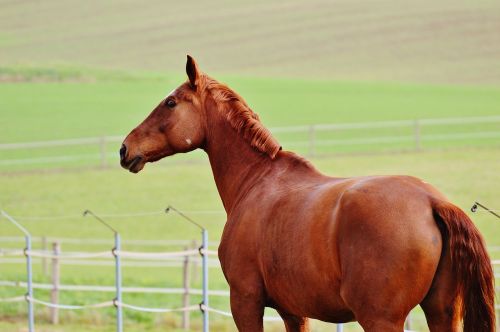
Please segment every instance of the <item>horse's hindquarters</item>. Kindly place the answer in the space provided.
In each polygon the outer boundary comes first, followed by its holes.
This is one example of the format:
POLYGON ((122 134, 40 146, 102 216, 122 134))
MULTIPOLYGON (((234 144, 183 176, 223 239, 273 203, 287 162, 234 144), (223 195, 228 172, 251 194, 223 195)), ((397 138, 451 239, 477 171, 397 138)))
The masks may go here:
POLYGON ((380 183, 380 177, 356 186, 344 193, 339 214, 339 250, 341 270, 341 296, 364 328, 370 330, 370 326, 375 322, 382 324, 389 322, 402 329, 406 317, 410 310, 421 302, 430 288, 440 259, 442 244, 441 234, 434 220, 428 197, 424 191, 416 190, 416 186, 408 182, 406 178, 384 179, 386 183, 380 183))

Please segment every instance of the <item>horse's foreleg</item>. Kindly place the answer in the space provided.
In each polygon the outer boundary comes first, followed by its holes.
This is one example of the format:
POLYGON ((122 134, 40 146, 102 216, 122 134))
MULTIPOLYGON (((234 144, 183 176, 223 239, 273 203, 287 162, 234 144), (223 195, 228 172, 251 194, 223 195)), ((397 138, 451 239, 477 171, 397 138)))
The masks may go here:
POLYGON ((262 297, 257 294, 241 293, 231 289, 231 294, 230 298, 232 314, 239 332, 263 332, 263 325, 264 303, 262 297))
POLYGON ((310 332, 309 326, 309 322, 308 318, 303 317, 299 317, 291 315, 281 312, 278 311, 280 315, 283 319, 285 324, 286 332, 310 332))

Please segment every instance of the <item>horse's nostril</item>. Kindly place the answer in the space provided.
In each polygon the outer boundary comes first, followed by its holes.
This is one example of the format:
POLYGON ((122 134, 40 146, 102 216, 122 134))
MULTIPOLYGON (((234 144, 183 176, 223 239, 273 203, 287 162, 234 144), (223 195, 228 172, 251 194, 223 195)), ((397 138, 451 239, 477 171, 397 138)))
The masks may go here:
POLYGON ((125 145, 123 143, 122 145, 119 152, 120 154, 120 159, 123 160, 126 156, 127 149, 125 145))

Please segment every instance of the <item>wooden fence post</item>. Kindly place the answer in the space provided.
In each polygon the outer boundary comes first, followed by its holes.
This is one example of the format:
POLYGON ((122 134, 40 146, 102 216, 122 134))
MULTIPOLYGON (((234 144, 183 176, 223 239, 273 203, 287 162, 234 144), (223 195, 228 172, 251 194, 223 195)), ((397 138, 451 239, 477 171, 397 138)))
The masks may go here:
POLYGON ((496 318, 497 330, 499 330, 500 332, 500 316, 499 318, 500 312, 500 308, 496 308, 496 318))
MULTIPOLYGON (((53 257, 52 260, 52 279, 51 302, 53 304, 58 304, 59 300, 60 271, 60 262, 58 257, 53 257)), ((58 309, 56 308, 50 308, 51 324, 58 324, 59 320, 58 309)), ((61 253, 60 242, 54 242, 52 246, 53 248, 53 255, 57 256, 61 253)))
POLYGON ((309 149, 308 154, 310 157, 314 157, 315 155, 315 135, 316 137, 315 127, 314 125, 310 125, 309 127, 309 131, 308 135, 309 139, 309 149))
MULTIPOLYGON (((44 276, 47 276, 48 274, 47 258, 43 257, 42 257, 41 261, 42 265, 42 272, 44 276)), ((47 250, 47 240, 46 236, 42 236, 41 241, 42 245, 42 249, 45 253, 47 250)))
MULTIPOLYGON (((190 258, 187 254, 184 259, 183 268, 183 286, 184 290, 183 299, 183 307, 188 307, 190 304, 190 258)), ((185 331, 190 329, 190 311, 183 311, 182 327, 185 331)), ((189 249, 189 247, 185 247, 185 251, 189 249)))
POLYGON ((100 138, 99 143, 100 147, 100 151, 101 167, 104 168, 108 166, 106 152, 106 136, 105 138, 104 136, 100 138))
POLYGON ((414 133, 415 145, 415 149, 416 151, 420 151, 422 147, 421 142, 421 132, 420 123, 418 119, 415 119, 414 122, 414 133))
MULTIPOLYGON (((197 256, 196 258, 192 259, 191 279, 192 281, 196 281, 198 278, 198 270, 199 260, 197 256)), ((191 247, 192 245, 192 249, 198 249, 198 245, 197 241, 193 239, 192 242, 191 247)))

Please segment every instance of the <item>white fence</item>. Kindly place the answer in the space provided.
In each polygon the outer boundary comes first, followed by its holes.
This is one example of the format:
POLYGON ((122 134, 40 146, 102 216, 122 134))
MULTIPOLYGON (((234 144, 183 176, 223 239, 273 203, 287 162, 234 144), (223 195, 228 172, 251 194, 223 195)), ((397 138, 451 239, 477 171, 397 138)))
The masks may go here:
MULTIPOLYGON (((65 252, 61 250, 60 243, 110 244, 110 239, 95 239, 91 241, 80 239, 61 239, 52 243, 52 251, 46 248, 47 238, 32 238, 28 231, 13 218, 2 211, 2 215, 19 228, 27 236, 23 238, 17 237, 0 237, 0 242, 18 242, 24 239, 26 243, 25 249, 0 249, 0 263, 21 263, 27 265, 27 281, 0 280, 0 287, 17 287, 29 290, 26 295, 7 298, 0 298, 0 303, 27 302, 28 306, 28 319, 30 331, 34 331, 34 304, 50 307, 52 323, 58 323, 58 310, 80 310, 90 308, 96 308, 115 307, 117 314, 117 331, 122 332, 122 309, 154 313, 179 312, 183 314, 183 325, 184 329, 189 329, 189 312, 201 310, 203 314, 203 331, 209 332, 208 312, 224 316, 231 317, 231 313, 211 307, 208 300, 209 296, 229 297, 229 290, 212 290, 208 288, 208 267, 219 267, 216 250, 209 250, 208 233, 202 228, 203 235, 200 247, 191 240, 179 241, 164 241, 130 240, 129 244, 152 246, 163 246, 168 245, 183 246, 182 250, 164 252, 149 252, 127 251, 121 249, 121 240, 119 234, 101 219, 94 215, 98 220, 115 233, 115 246, 110 250, 95 252, 65 252), (183 267, 183 288, 153 287, 123 287, 121 283, 121 270, 123 266, 144 267, 144 263, 154 267, 168 266, 183 267), (116 268, 114 285, 69 285, 60 283, 60 264, 79 265, 112 265, 116 268), (182 307, 174 308, 154 308, 138 306, 124 302, 120 295, 124 293, 137 293, 176 294, 182 296, 182 307), (78 305, 59 304, 59 291, 97 292, 112 293, 116 295, 112 300, 92 304, 78 305), (32 280, 34 260, 51 260, 51 283, 34 283, 32 280), (202 289, 191 287, 192 272, 197 270, 198 266, 202 266, 202 289), (35 289, 50 290, 50 301, 44 301, 36 298, 34 294, 35 289), (200 295, 204 298, 199 305, 191 304, 190 295, 200 295), (34 250, 32 244, 37 239, 46 249, 34 250), (122 262, 122 258, 130 260, 130 265, 122 262), (26 259, 19 259, 23 255, 26 259)), ((476 201, 471 211, 477 212, 477 204, 483 208, 482 212, 496 214, 497 210, 490 210, 476 201)), ((266 316, 265 321, 282 321, 278 316, 266 316)), ((178 212, 190 222, 200 226, 170 206, 168 209, 178 212)), ((500 267, 500 260, 492 260, 493 267, 500 267)), ((408 316, 406 328, 411 329, 411 320, 408 316)), ((490 252, 499 251, 499 247, 490 247, 490 252)), ((337 325, 337 331, 342 331, 342 324, 337 325)), ((500 278, 499 274, 495 270, 495 279, 500 278)), ((496 310, 500 309, 496 304, 496 310)))
MULTIPOLYGON (((51 309, 51 320, 54 324, 58 323, 58 313, 59 309, 74 310, 118 306, 132 310, 156 313, 175 312, 181 312, 183 316, 182 325, 183 329, 189 329, 190 323, 190 312, 200 310, 199 305, 192 305, 190 295, 203 295, 203 289, 194 288, 190 287, 190 264, 198 258, 199 263, 198 250, 190 249, 179 252, 136 252, 120 251, 119 253, 110 251, 98 252, 64 252, 60 250, 59 242, 54 242, 52 251, 36 250, 0 250, 0 256, 7 257, 26 256, 41 259, 47 258, 51 260, 52 283, 31 283, 31 289, 51 290, 50 302, 44 301, 31 297, 19 296, 0 300, 0 302, 19 302, 28 300, 35 304, 46 306, 51 309), (142 261, 172 261, 178 263, 174 266, 183 267, 183 288, 151 287, 121 287, 120 293, 163 294, 176 294, 182 296, 183 307, 177 308, 147 308, 133 305, 122 302, 108 301, 87 305, 70 305, 60 304, 58 300, 60 291, 95 292, 116 293, 116 285, 105 286, 101 285, 66 285, 60 283, 59 265, 65 263, 78 265, 79 259, 94 259, 87 262, 98 267, 106 258, 109 265, 116 265, 110 259, 117 254, 124 258, 142 261)), ((14 287, 26 289, 29 283, 23 281, 18 281, 0 280, 0 287, 14 287)), ((229 290, 207 290, 208 296, 216 296, 229 297, 229 290)), ((202 309, 231 318, 231 313, 206 306, 202 309)), ((0 263, 26 263, 26 259, 8 260, 0 259, 0 263)), ((282 321, 278 316, 267 316, 264 321, 282 321)), ((212 250, 205 250, 206 254, 215 258, 218 254, 212 250)), ((212 267, 219 267, 217 259, 212 259, 210 263, 212 267)), ((500 260, 495 260, 491 262, 495 266, 500 266, 500 260)), ((406 326, 410 329, 410 316, 406 326)), ((127 266, 123 261, 120 266, 127 266)), ((500 276, 496 274, 496 279, 500 276)), ((143 266, 139 263, 138 267, 143 266)))
MULTIPOLYGON (((480 117, 424 119, 334 124, 319 124, 270 128, 286 149, 291 149, 310 156, 359 151, 377 152, 381 149, 396 150, 419 150, 436 146, 440 143, 456 145, 471 144, 480 145, 497 142, 500 137, 500 116, 484 116, 480 117)), ((0 143, 0 167, 30 165, 35 166, 48 166, 56 164, 62 165, 85 162, 91 165, 99 165, 105 167, 113 160, 113 164, 117 164, 119 146, 125 136, 102 136, 104 137, 81 138, 47 141, 16 143, 0 143)))

